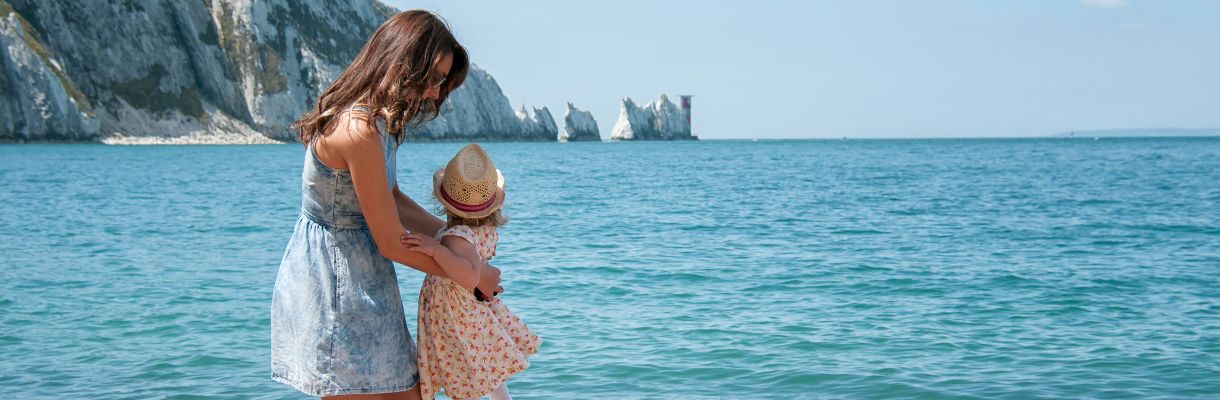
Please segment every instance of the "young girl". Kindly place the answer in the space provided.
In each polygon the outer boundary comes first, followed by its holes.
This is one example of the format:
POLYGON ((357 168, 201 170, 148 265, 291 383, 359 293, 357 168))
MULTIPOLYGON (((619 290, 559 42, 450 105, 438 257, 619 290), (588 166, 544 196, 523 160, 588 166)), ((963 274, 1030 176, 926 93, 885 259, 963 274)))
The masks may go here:
POLYGON ((505 383, 509 377, 529 367, 527 356, 537 353, 541 340, 499 299, 492 296, 481 302, 472 291, 479 282, 479 267, 495 256, 498 239, 497 227, 506 222, 499 211, 504 202, 504 178, 483 149, 475 143, 463 148, 445 167, 434 174, 434 196, 443 206, 448 217, 446 228, 438 232, 435 239, 418 233, 408 233, 402 237, 402 244, 408 251, 417 251, 433 258, 449 278, 428 274, 420 291, 418 330, 420 383, 422 398, 431 399, 443 388, 448 396, 456 399, 479 398, 490 394, 491 400, 510 399, 505 383))

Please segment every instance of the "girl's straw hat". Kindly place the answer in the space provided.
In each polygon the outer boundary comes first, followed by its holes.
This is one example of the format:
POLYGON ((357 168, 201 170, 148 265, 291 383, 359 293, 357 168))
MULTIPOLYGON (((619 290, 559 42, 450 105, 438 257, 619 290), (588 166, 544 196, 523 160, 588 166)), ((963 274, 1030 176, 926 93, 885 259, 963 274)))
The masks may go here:
POLYGON ((503 175, 495 167, 487 153, 477 144, 469 144, 460 150, 448 163, 445 168, 438 170, 434 175, 434 195, 449 212, 465 218, 482 218, 490 215, 502 207, 505 196, 503 175))

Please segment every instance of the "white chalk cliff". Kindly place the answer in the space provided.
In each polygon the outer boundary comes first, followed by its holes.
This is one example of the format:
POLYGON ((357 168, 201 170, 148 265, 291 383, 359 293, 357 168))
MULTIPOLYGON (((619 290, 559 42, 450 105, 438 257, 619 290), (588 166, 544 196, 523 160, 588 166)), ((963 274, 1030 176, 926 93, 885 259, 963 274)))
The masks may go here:
POLYGON ((680 108, 669 100, 663 93, 658 99, 642 107, 638 107, 630 98, 624 98, 620 107, 620 114, 611 135, 611 140, 698 140, 692 134, 687 118, 680 108))
POLYGON ((476 66, 472 66, 462 86, 451 94, 443 105, 439 116, 419 129, 409 131, 408 140, 455 141, 491 141, 500 140, 523 141, 554 141, 557 131, 555 122, 547 107, 526 110, 524 105, 517 111, 513 110, 508 99, 492 76, 476 66))
POLYGON ((564 127, 563 131, 559 136, 559 141, 601 141, 599 130, 595 120, 590 112, 578 109, 570 102, 568 102, 564 118, 564 127))
MULTIPOLYGON (((96 141, 167 142, 245 142, 294 141, 296 135, 288 129, 354 57, 374 30, 397 11, 375 0, 232 0, 178 1, 0 0, 0 141, 96 141)), ((409 133, 411 140, 555 140, 558 130, 545 107, 519 118, 494 80, 486 71, 473 67, 466 82, 443 106, 444 117, 409 133)))
POLYGON ((0 105, 0 140, 4 139, 4 132, 25 132, 50 141, 71 141, 87 139, 95 135, 98 127, 91 114, 92 110, 88 101, 65 75, 59 61, 46 56, 44 46, 30 31, 29 23, 0 0, 0 51, 0 105))

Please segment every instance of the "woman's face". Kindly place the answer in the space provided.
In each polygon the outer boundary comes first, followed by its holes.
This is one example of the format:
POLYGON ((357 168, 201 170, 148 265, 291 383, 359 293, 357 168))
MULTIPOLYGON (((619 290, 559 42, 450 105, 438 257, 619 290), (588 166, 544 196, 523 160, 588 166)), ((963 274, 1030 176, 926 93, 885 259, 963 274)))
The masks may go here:
POLYGON ((435 101, 439 99, 441 88, 446 81, 453 64, 453 57, 452 53, 443 53, 437 60, 432 67, 432 71, 428 75, 431 82, 427 82, 427 87, 423 94, 423 99, 435 101))

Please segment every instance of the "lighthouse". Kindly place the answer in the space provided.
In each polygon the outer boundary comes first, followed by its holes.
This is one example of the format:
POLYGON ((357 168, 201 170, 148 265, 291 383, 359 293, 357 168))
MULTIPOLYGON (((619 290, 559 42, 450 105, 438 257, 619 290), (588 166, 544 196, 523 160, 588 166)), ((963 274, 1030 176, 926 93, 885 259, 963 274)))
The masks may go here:
POLYGON ((685 117, 687 122, 686 132, 689 136, 692 134, 691 115, 691 100, 694 95, 680 95, 681 109, 685 117))

